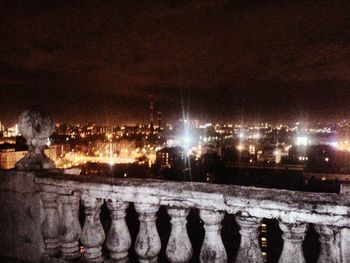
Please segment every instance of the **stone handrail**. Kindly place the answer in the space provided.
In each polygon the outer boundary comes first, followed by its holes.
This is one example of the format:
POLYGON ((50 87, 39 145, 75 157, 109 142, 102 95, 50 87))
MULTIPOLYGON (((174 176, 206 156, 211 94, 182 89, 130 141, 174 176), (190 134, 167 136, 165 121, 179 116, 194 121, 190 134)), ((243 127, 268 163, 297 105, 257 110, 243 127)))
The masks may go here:
POLYGON ((46 172, 35 177, 35 183, 39 186, 46 218, 42 226, 42 232, 45 244, 45 253, 50 256, 59 255, 65 259, 80 257, 78 242, 80 240, 86 250, 83 255, 85 262, 100 262, 104 260, 101 250, 102 245, 105 241, 110 257, 118 262, 127 262, 131 239, 125 220, 126 210, 130 202, 134 203, 135 209, 139 216, 140 226, 138 235, 135 242, 135 250, 140 262, 156 262, 161 246, 160 238, 155 224, 157 212, 160 206, 166 206, 171 219, 172 228, 166 251, 169 262, 189 262, 192 256, 192 247, 186 230, 187 216, 190 208, 198 209, 200 217, 204 223, 205 235, 200 254, 200 262, 227 262, 227 255, 221 237, 221 222, 225 213, 233 214, 240 229, 241 240, 236 262, 264 262, 259 245, 258 236, 260 223, 263 218, 277 219, 283 234, 284 245, 279 262, 305 262, 302 245, 309 223, 313 224, 320 237, 320 253, 318 262, 348 262, 341 249, 340 240, 340 231, 350 227, 350 200, 347 195, 331 193, 311 193, 230 185, 220 185, 190 182, 173 182, 156 180, 124 179, 70 175, 46 172), (106 234, 100 221, 100 208, 105 201, 111 213, 111 227, 106 234), (80 201, 84 208, 85 222, 82 230, 80 225, 78 215, 80 201), (59 203, 63 207, 59 216, 59 203))

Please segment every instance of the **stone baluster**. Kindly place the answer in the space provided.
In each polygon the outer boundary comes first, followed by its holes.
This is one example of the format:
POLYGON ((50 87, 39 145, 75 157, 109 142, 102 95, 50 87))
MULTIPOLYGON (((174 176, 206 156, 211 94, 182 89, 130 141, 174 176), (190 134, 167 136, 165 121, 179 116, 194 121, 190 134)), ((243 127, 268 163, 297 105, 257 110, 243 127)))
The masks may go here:
POLYGON ((200 253, 200 263, 222 263, 227 262, 227 256, 226 251, 221 238, 221 222, 224 217, 224 213, 220 212, 205 210, 200 210, 200 217, 204 223, 205 235, 202 247, 200 253))
POLYGON ((340 257, 340 235, 339 237, 340 230, 336 227, 329 226, 325 225, 315 225, 317 226, 313 226, 320 236, 319 238, 320 244, 320 252, 319 257, 317 263, 336 263, 341 262, 340 257))
POLYGON ((126 210, 130 203, 117 201, 113 199, 109 199, 105 202, 107 202, 107 206, 111 213, 111 226, 107 235, 106 245, 110 252, 110 257, 116 261, 116 262, 121 263, 128 262, 128 250, 131 245, 131 239, 129 231, 125 221, 126 210))
POLYGON ((341 261, 339 262, 347 262, 347 261, 350 257, 350 228, 342 228, 340 231, 340 249, 341 261))
MULTIPOLYGON (((343 228, 340 229, 340 246, 341 262, 347 262, 350 257, 350 226, 343 228)), ((345 182, 341 184, 340 191, 341 195, 347 197, 345 198, 350 198, 350 184, 345 182)))
POLYGON ((159 205, 151 204, 139 203, 135 203, 135 209, 139 215, 140 225, 139 232, 136 239, 135 246, 135 250, 138 256, 141 263, 146 263, 157 262, 157 256, 161 248, 161 243, 159 235, 156 226, 156 214, 159 208, 159 205))
POLYGON ((60 234, 62 258, 67 259, 71 259, 76 258, 80 256, 79 241, 78 243, 81 233, 81 227, 79 221, 79 208, 81 193, 79 192, 74 192, 73 195, 61 195, 60 200, 62 204, 62 221, 60 234))
POLYGON ((247 263, 251 262, 258 263, 262 263, 263 261, 262 252, 259 245, 259 229, 261 218, 250 217, 242 216, 236 216, 236 221, 240 228, 239 232, 241 236, 240 246, 236 260, 237 263, 247 263))
POLYGON ((83 193, 82 198, 82 203, 85 208, 84 210, 85 214, 85 220, 83 230, 81 236, 81 241, 84 247, 85 247, 84 258, 86 262, 91 262, 98 263, 103 261, 104 259, 101 251, 101 247, 105 239, 105 235, 100 219, 100 213, 101 207, 103 203, 103 199, 96 198, 83 193))
POLYGON ((171 223, 172 227, 170 237, 167 246, 166 253, 168 260, 172 263, 182 263, 189 262, 192 256, 193 251, 192 250, 192 246, 188 236, 186 225, 188 220, 186 218, 189 212, 189 209, 175 208, 169 207, 167 210, 169 215, 171 216, 171 223))
POLYGON ((42 224, 42 235, 44 240, 45 248, 45 253, 50 256, 56 255, 59 251, 60 246, 59 237, 59 221, 60 221, 58 209, 58 195, 55 193, 51 193, 41 192, 41 199, 42 199, 45 216, 45 218, 42 224))
POLYGON ((306 232, 308 225, 307 223, 285 223, 280 221, 279 226, 283 233, 282 237, 284 241, 283 249, 278 263, 304 263, 306 262, 303 254, 302 245, 306 232))

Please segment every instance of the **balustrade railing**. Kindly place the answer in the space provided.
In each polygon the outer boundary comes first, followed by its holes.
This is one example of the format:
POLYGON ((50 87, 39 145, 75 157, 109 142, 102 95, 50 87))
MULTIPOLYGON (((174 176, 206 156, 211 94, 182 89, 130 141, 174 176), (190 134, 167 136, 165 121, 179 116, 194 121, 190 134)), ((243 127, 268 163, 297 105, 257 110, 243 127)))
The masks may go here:
POLYGON ((278 219, 284 244, 279 262, 305 262, 302 246, 309 224, 313 224, 319 236, 320 248, 318 263, 339 262, 350 262, 342 253, 339 234, 341 230, 350 227, 350 200, 346 195, 325 193, 310 193, 227 185, 213 185, 201 183, 109 178, 75 176, 46 173, 36 177, 35 181, 40 189, 45 216, 42 231, 45 244, 45 253, 50 256, 58 256, 68 260, 82 256, 86 262, 102 262, 105 256, 101 249, 104 243, 110 253, 106 255, 117 262, 128 262, 128 254, 132 241, 125 219, 127 207, 133 202, 140 224, 134 248, 140 262, 157 262, 157 257, 161 249, 161 240, 156 227, 157 212, 161 206, 166 206, 171 222, 171 231, 165 252, 169 262, 189 262, 193 254, 192 246, 186 229, 187 217, 190 209, 198 209, 200 218, 204 223, 205 234, 199 257, 199 262, 227 262, 227 254, 221 236, 221 223, 226 213, 234 214, 241 236, 239 249, 235 262, 246 263, 253 262, 262 263, 263 259, 258 239, 260 222, 264 219, 278 219), (110 211, 111 223, 109 230, 105 232, 99 215, 104 201, 110 211), (85 221, 81 230, 78 211, 80 203, 84 209, 85 221), (84 253, 80 254, 79 240, 84 248, 84 253))

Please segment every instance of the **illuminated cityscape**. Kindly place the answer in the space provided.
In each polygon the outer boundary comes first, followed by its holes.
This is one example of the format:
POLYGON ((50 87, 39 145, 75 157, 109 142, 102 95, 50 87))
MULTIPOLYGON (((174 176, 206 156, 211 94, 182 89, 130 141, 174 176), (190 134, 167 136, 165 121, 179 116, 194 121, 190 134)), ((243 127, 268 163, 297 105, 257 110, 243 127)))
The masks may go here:
MULTIPOLYGON (((154 126, 152 116, 149 124, 138 124, 133 126, 84 124, 70 125, 57 123, 53 134, 47 144, 51 152, 50 156, 55 162, 57 168, 67 168, 78 167, 87 163, 105 163, 111 166, 115 164, 135 163, 146 164, 150 167, 157 161, 157 152, 164 152, 175 147, 181 147, 182 159, 189 158, 197 161, 207 154, 215 153, 227 164, 239 163, 258 164, 267 166, 288 165, 314 166, 319 168, 319 172, 330 173, 347 173, 349 168, 350 152, 349 123, 345 120, 335 124, 305 124, 297 122, 290 124, 272 124, 268 123, 250 124, 235 124, 203 123, 198 120, 184 119, 171 123, 167 123, 162 127, 158 125, 154 126)), ((16 161, 20 159, 25 146, 19 136, 17 124, 15 127, 3 127, 1 140, 2 156, 2 168, 7 169, 13 168, 16 161), (6 161, 5 156, 14 155, 6 161), (17 157, 13 154, 18 152, 17 157)))
MULTIPOLYGON (((336 123, 311 123, 299 122, 274 124, 269 122, 255 123, 216 123, 187 118, 171 122, 163 122, 159 112, 156 125, 154 119, 154 98, 150 95, 150 116, 149 123, 130 125, 99 125, 94 123, 74 124, 56 123, 53 128, 53 134, 45 141, 45 154, 53 161, 56 168, 64 170, 66 175, 72 175, 82 177, 100 177, 158 179, 183 182, 188 181, 222 184, 254 185, 260 187, 279 188, 321 192, 338 192, 342 183, 350 182, 350 142, 349 131, 350 123, 346 119, 336 123), (280 179, 288 175, 288 180, 280 179)), ((17 125, 10 127, 1 126, 0 149, 0 169, 11 170, 27 155, 28 146, 17 125)), ((260 226, 260 235, 259 242, 264 262, 268 262, 276 256, 269 245, 269 240, 274 239, 276 234, 275 225, 265 220, 260 226)))
POLYGON ((245 0, 79 1, 35 1, 3 0, 0 6, 0 262, 9 263, 127 262, 158 263, 350 263, 350 63, 350 2, 341 0, 289 1, 245 0))

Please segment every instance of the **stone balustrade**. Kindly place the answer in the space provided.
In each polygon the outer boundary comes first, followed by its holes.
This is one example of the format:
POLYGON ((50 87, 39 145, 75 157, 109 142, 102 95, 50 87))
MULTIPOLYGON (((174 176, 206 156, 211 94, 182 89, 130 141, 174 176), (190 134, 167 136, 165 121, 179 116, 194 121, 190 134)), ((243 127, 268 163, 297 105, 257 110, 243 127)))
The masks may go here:
POLYGON ((71 259, 80 256, 79 239, 84 247, 83 259, 87 262, 102 262, 106 255, 117 262, 128 262, 128 252, 132 243, 131 237, 125 219, 128 204, 133 203, 139 219, 140 225, 134 248, 140 262, 157 262, 157 256, 161 249, 161 238, 157 232, 156 219, 160 206, 166 206, 171 222, 171 233, 165 250, 169 262, 189 262, 194 254, 186 228, 189 209, 198 209, 200 218, 204 223, 205 235, 199 257, 199 262, 227 262, 227 254, 221 236, 221 223, 226 213, 235 215, 235 219, 240 229, 241 241, 235 262, 245 263, 252 262, 264 262, 258 241, 259 227, 262 219, 278 219, 284 244, 279 262, 305 262, 302 246, 309 224, 313 224, 319 236, 320 252, 318 263, 333 262, 350 262, 347 254, 341 248, 340 231, 350 227, 350 200, 347 195, 324 193, 310 193, 229 185, 212 185, 203 183, 148 180, 74 176, 45 172, 35 177, 35 183, 39 186, 45 217, 42 227, 42 233, 45 245, 45 255, 62 257, 64 259, 71 259), (101 224, 100 213, 101 207, 104 201, 110 211, 111 223, 109 230, 105 232, 101 224), (85 215, 85 221, 82 230, 79 222, 78 211, 81 202, 85 215), (102 246, 105 243, 109 253, 102 253, 102 246), (59 203, 62 208, 59 216, 59 203))
POLYGON ((160 251, 165 251, 168 261, 172 263, 181 263, 190 262, 195 254, 194 261, 205 263, 221 263, 228 261, 228 254, 222 238, 222 223, 226 214, 233 215, 232 223, 239 226, 240 243, 234 262, 245 263, 260 263, 264 261, 259 241, 259 228, 263 219, 276 219, 282 232, 283 246, 278 263, 306 263, 303 247, 307 229, 312 226, 317 233, 320 247, 317 263, 350 263, 350 187, 342 187, 342 194, 296 192, 284 190, 188 182, 176 182, 134 179, 123 179, 68 175, 54 169, 54 163, 44 153, 45 145, 54 128, 54 122, 51 116, 43 110, 32 109, 23 112, 19 119, 19 128, 28 145, 28 154, 16 164, 16 170, 0 172, 0 255, 8 257, 12 257, 30 262, 76 262, 82 257, 84 262, 130 262, 129 254, 132 244, 139 262, 146 263, 157 262, 160 251), (187 217, 191 209, 197 209, 205 232, 199 255, 194 252, 187 230, 187 217), (163 237, 158 234, 156 221, 158 212, 163 205, 170 217, 170 236, 166 248, 162 247, 163 237), (139 223, 138 234, 133 242, 126 220, 127 208, 132 203, 138 216, 139 223), (107 231, 101 219, 101 208, 105 204, 110 213, 110 225, 107 231), (80 211, 84 212, 84 221, 81 226, 80 211))

